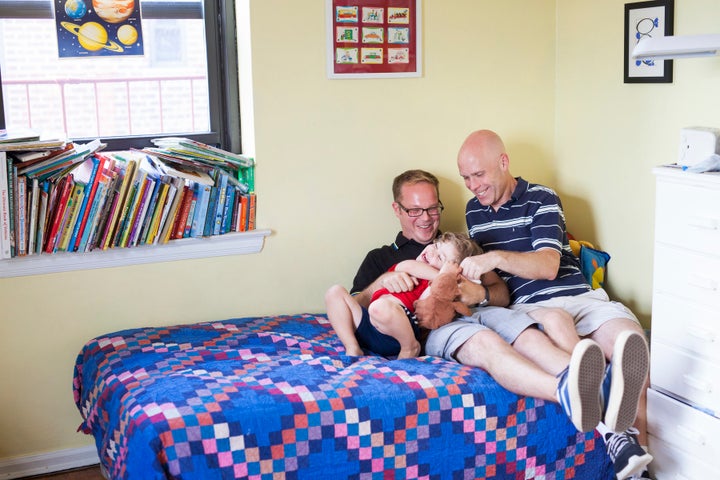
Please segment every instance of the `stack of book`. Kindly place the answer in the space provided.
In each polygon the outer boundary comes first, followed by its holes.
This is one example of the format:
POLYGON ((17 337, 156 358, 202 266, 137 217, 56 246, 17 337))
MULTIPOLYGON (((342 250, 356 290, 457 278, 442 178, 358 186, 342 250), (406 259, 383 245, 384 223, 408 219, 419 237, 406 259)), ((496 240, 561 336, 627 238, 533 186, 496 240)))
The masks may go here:
POLYGON ((180 238, 201 237, 253 230, 255 226, 256 196, 254 189, 254 159, 231 153, 192 140, 178 139, 155 140, 156 147, 125 152, 102 152, 104 145, 98 140, 83 145, 70 142, 31 150, 15 147, 20 141, 0 143, 0 259, 22 256, 63 252, 81 252, 161 244, 180 238))

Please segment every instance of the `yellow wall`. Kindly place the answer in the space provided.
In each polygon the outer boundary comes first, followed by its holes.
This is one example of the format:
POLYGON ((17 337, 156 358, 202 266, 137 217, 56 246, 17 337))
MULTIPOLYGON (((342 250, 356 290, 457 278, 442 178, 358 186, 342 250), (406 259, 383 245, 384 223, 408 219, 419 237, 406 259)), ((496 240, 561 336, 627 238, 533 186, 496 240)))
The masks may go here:
MULTIPOLYGON (((423 2, 423 77, 406 79, 330 80, 326 78, 324 1, 250 0, 251 14, 259 227, 274 230, 260 254, 27 277, 0 280, 0 343, 0 459, 90 445, 91 439, 75 431, 81 419, 72 401, 71 384, 74 359, 86 339, 106 332, 138 326, 183 323, 259 314, 321 312, 323 292, 331 283, 349 283, 366 250, 392 239, 398 227, 390 208, 390 179, 404 169, 419 167, 439 174, 445 211, 442 229, 463 230, 463 207, 468 196, 456 172, 455 154, 465 135, 478 127, 492 128, 504 135, 512 156, 514 173, 553 186, 564 196, 570 224, 578 234, 611 251, 610 278, 613 293, 645 319, 649 318, 653 189, 649 168, 658 163, 672 160, 679 128, 688 124, 718 125, 711 113, 719 106, 703 100, 698 90, 711 92, 720 72, 718 59, 687 60, 676 64, 676 84, 662 86, 622 85, 622 38, 623 2, 582 0, 504 1, 455 0, 423 2), (666 111, 674 118, 657 118, 666 111)), ((720 8, 713 0, 687 0, 677 7, 676 33, 711 33, 720 8)))

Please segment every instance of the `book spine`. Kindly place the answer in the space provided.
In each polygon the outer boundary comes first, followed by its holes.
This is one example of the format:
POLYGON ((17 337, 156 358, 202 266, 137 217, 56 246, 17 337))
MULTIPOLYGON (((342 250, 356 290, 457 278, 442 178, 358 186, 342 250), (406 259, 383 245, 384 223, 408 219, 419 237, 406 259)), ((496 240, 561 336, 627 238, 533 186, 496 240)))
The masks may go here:
POLYGON ((10 239, 10 205, 9 198, 8 175, 8 165, 5 152, 0 152, 0 259, 4 259, 11 258, 10 239))
POLYGON ((247 223, 247 231, 255 230, 256 214, 256 207, 257 197, 255 193, 251 193, 249 196, 248 208, 247 223))
POLYGON ((160 243, 163 244, 168 241, 173 227, 182 195, 183 183, 182 179, 172 179, 168 193, 168 200, 160 221, 159 229, 159 233, 154 240, 154 244, 160 243))
POLYGON ((219 235, 221 232, 222 223, 226 198, 226 190, 228 182, 228 175, 223 172, 220 176, 219 192, 217 204, 214 213, 214 221, 212 235, 219 235))
POLYGON ((136 239, 133 244, 135 245, 139 244, 142 245, 146 243, 153 220, 156 219, 157 205, 160 200, 160 193, 162 190, 163 184, 160 178, 153 179, 154 183, 144 218, 136 239))
POLYGON ((58 230, 63 219, 74 181, 72 175, 67 175, 62 182, 57 184, 55 188, 61 189, 57 194, 55 209, 51 226, 46 239, 45 253, 52 253, 55 249, 58 238, 58 230))
POLYGON ((38 219, 39 198, 40 192, 40 188, 38 178, 33 178, 31 184, 32 184, 31 189, 29 207, 29 213, 28 244, 27 255, 33 255, 36 253, 36 243, 38 219))
POLYGON ((14 161, 12 157, 7 157, 8 181, 9 203, 10 212, 9 215, 9 231, 11 255, 13 257, 17 256, 16 239, 15 225, 16 223, 16 203, 17 181, 17 168, 14 164, 14 161))
POLYGON ((209 215, 209 208, 210 198, 212 191, 212 187, 205 185, 198 185, 199 189, 198 198, 198 203, 196 207, 191 229, 190 236, 195 238, 203 236, 203 233, 207 215, 209 215))
POLYGON ((247 230, 247 225, 248 203, 248 195, 246 194, 241 196, 240 208, 238 224, 238 231, 243 232, 247 230))
POLYGON ((172 186, 166 182, 159 182, 159 191, 157 198, 147 230, 142 239, 142 245, 153 244, 158 234, 162 215, 165 210, 169 191, 172 186))
POLYGON ((208 207, 208 211, 211 212, 207 218, 204 224, 203 233, 204 236, 209 236, 213 234, 215 214, 216 206, 218 201, 219 195, 219 187, 212 187, 211 195, 210 200, 208 207))
POLYGON ((177 239, 182 238, 186 223, 189 213, 192 200, 192 186, 185 186, 183 192, 182 205, 179 214, 176 219, 174 231, 173 229, 172 239, 177 239))
POLYGON ((235 188, 229 184, 226 188, 226 201, 224 207, 222 224, 220 234, 224 234, 229 232, 232 222, 232 216, 234 207, 235 193, 235 188))
POLYGON ((93 208, 88 219, 88 226, 85 231, 80 245, 77 251, 84 252, 91 250, 98 233, 101 229, 102 226, 101 221, 103 211, 108 198, 109 183, 101 182, 98 186, 95 199, 93 203, 93 208))
POLYGON ((37 235, 36 244, 36 254, 42 253, 42 248, 45 236, 45 232, 47 227, 47 220, 49 204, 49 186, 48 182, 43 182, 40 191, 40 203, 38 217, 37 235))
POLYGON ((192 225, 192 221, 194 217, 194 213, 197 206, 197 201, 201 185, 202 184, 196 183, 192 189, 192 193, 190 207, 188 214, 188 218, 186 219, 185 224, 183 230, 182 238, 187 238, 189 237, 192 225))
POLYGON ((102 174, 102 170, 104 162, 104 158, 92 157, 88 160, 92 162, 92 169, 88 183, 89 187, 86 193, 81 210, 81 216, 80 220, 76 225, 75 230, 71 238, 69 251, 77 251, 86 227, 91 207, 95 197, 99 179, 102 174))
POLYGON ((60 235, 60 240, 56 249, 59 251, 67 251, 68 249, 70 239, 79 215, 79 211, 84 197, 85 184, 78 182, 76 182, 69 201, 66 214, 66 220, 62 227, 62 231, 60 235))
POLYGON ((144 184, 141 196, 136 210, 137 212, 134 219, 132 220, 133 224, 126 242, 125 242, 124 246, 132 246, 137 244, 137 237, 144 222, 152 192, 154 190, 155 182, 152 178, 146 178, 144 184))
POLYGON ((16 208, 15 222, 16 240, 15 240, 17 256, 25 256, 27 253, 26 217, 27 209, 26 200, 27 202, 27 178, 23 175, 17 177, 17 186, 15 198, 16 208))

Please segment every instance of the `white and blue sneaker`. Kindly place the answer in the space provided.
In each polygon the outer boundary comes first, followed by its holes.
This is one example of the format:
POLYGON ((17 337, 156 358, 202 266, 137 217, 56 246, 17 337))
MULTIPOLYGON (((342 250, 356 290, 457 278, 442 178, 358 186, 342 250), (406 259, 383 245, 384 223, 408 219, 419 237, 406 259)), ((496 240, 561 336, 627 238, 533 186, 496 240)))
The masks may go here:
POLYGON ((627 431, 620 433, 610 433, 606 434, 605 439, 607 452, 613 463, 615 473, 618 480, 649 478, 649 474, 646 478, 646 467, 653 459, 652 455, 644 450, 637 440, 638 430, 632 428, 627 431))
POLYGON ((615 432, 625 432, 634 424, 637 414, 640 397, 645 386, 648 373, 649 357, 646 340, 641 334, 631 331, 624 331, 617 336, 614 346, 612 358, 605 371, 605 377, 602 383, 601 400, 604 410, 604 422, 608 429, 615 432))
POLYGON ((561 406, 576 428, 582 432, 593 431, 600 421, 602 414, 602 407, 600 401, 600 391, 605 369, 605 360, 601 347, 595 342, 589 339, 583 339, 577 344, 572 353, 569 366, 558 375, 559 381, 557 389, 557 396, 561 406))

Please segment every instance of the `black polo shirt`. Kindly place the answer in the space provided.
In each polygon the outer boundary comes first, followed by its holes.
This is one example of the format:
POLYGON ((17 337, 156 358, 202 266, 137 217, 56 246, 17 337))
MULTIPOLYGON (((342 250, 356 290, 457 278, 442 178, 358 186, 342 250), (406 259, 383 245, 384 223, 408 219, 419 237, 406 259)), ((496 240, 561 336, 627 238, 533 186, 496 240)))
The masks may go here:
POLYGON ((357 293, 363 290, 384 273, 393 265, 401 261, 417 258, 426 246, 403 236, 401 231, 399 232, 393 244, 380 247, 372 250, 367 254, 358 271, 353 282, 351 293, 357 293))

